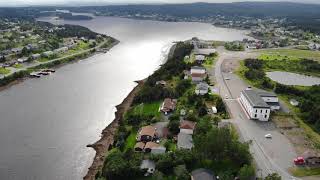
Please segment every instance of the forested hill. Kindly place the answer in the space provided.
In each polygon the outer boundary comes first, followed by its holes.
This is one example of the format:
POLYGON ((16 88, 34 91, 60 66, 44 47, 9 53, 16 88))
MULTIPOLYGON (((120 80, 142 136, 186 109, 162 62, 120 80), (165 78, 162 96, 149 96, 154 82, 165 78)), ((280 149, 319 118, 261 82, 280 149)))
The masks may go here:
POLYGON ((236 3, 202 3, 180 4, 169 4, 147 5, 119 5, 75 7, 37 7, 15 8, 0 8, 0 17, 35 17, 40 15, 39 11, 51 11, 57 9, 66 9, 77 12, 98 12, 107 15, 119 16, 136 14, 147 15, 152 15, 156 14, 159 15, 183 18, 193 18, 206 17, 218 15, 221 15, 229 17, 245 16, 254 17, 274 17, 287 18, 295 25, 315 31, 320 32, 320 4, 307 4, 283 2, 240 2, 236 3))
POLYGON ((163 14, 175 16, 180 17, 199 17, 211 15, 228 15, 233 16, 238 15, 243 16, 266 17, 264 16, 283 17, 307 17, 311 18, 315 17, 320 18, 320 5, 310 4, 306 4, 283 2, 239 2, 235 3, 202 3, 180 4, 147 5, 123 5, 103 6, 83 7, 73 8, 80 10, 93 10, 106 11, 116 13, 132 13, 153 14, 151 13, 159 14, 163 14))

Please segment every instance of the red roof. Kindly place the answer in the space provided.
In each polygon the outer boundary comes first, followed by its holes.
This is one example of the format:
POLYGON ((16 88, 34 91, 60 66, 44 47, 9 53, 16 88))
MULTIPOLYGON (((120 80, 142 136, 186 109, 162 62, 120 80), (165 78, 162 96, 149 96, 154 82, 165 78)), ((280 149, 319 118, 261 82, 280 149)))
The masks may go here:
POLYGON ((183 129, 190 129, 194 130, 196 125, 196 123, 191 121, 183 120, 180 122, 180 128, 183 129))

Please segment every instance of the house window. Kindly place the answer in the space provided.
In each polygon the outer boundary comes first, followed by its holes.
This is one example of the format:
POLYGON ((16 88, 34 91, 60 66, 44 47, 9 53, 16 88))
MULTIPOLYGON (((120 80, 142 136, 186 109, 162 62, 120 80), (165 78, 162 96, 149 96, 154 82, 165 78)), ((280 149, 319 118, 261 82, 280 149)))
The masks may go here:
POLYGON ((268 111, 269 110, 266 110, 266 114, 268 111))
POLYGON ((262 113, 262 109, 260 112, 262 113))
POLYGON ((267 115, 265 115, 265 118, 267 118, 267 115))
POLYGON ((256 112, 257 114, 257 110, 256 108, 256 112))
POLYGON ((257 118, 257 114, 256 113, 254 117, 257 118))

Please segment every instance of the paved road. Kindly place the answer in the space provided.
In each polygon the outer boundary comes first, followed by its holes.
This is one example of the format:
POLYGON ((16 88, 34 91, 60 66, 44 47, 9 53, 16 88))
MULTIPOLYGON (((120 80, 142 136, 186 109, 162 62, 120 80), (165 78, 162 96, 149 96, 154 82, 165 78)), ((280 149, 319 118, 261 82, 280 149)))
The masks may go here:
POLYGON ((292 161, 297 155, 296 154, 293 147, 287 138, 277 130, 272 122, 257 122, 249 119, 237 99, 239 96, 241 91, 245 89, 248 85, 236 75, 228 71, 225 67, 229 63, 238 63, 239 60, 257 56, 253 53, 243 52, 232 52, 226 51, 222 48, 218 49, 219 54, 219 58, 216 64, 214 71, 217 86, 219 92, 222 97, 228 96, 230 98, 224 100, 230 113, 232 118, 232 122, 238 130, 242 140, 247 141, 251 141, 250 150, 257 166, 257 175, 264 177, 271 173, 276 172, 282 176, 282 179, 287 180, 298 179, 291 176, 287 171, 289 167, 293 166, 292 161), (274 137, 271 139, 267 139, 263 136, 269 133, 274 137), (225 80, 225 76, 231 79, 229 80, 225 80))

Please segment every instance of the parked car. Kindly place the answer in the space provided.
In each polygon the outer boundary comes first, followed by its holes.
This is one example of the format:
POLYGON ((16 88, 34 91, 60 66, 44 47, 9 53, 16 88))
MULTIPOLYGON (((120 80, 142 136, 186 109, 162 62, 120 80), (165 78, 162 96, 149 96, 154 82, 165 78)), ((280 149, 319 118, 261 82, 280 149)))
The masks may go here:
POLYGON ((272 138, 272 135, 271 134, 267 134, 266 133, 265 138, 272 138))
POLYGON ((298 157, 294 159, 294 164, 297 165, 304 165, 305 163, 305 161, 303 157, 298 157))

